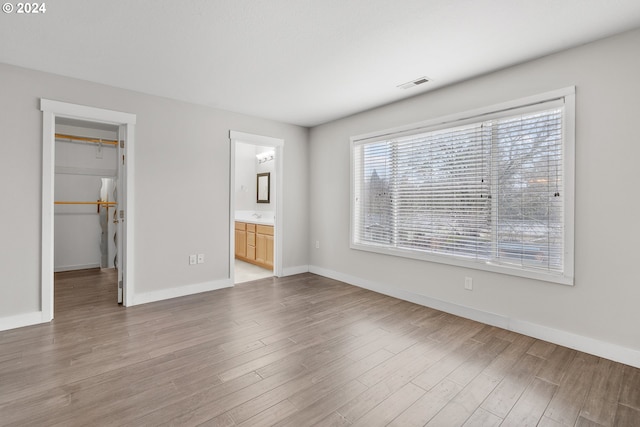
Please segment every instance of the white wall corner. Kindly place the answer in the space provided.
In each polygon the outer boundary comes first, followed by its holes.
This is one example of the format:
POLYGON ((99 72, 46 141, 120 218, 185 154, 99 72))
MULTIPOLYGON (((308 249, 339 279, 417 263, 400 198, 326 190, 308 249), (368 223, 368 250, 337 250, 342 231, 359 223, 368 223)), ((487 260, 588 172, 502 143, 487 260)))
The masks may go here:
POLYGON ((309 268, 309 272, 340 281, 376 292, 466 318, 515 332, 611 360, 640 368, 640 351, 588 337, 505 316, 476 309, 432 298, 404 290, 394 288, 388 285, 311 265, 309 268))
POLYGON ((132 295, 133 304, 127 306, 144 304, 159 301, 216 290, 234 286, 230 278, 226 279, 177 287, 148 292, 142 293, 136 293, 132 295))
POLYGON ((47 323, 51 320, 45 317, 42 311, 37 311, 33 312, 10 316, 0 317, 0 331, 2 331, 34 325, 43 323, 47 323))
POLYGON ((299 266, 283 268, 282 275, 282 277, 290 276, 309 272, 309 265, 303 265, 299 266))

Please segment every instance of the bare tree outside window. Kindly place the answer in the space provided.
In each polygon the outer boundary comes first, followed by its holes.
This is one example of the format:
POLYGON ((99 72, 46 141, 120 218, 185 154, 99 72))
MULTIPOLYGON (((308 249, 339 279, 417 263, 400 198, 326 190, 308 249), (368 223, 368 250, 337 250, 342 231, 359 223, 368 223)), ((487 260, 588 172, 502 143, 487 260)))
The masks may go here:
POLYGON ((563 238, 562 149, 562 109, 554 109, 361 145, 356 154, 356 161, 360 163, 363 185, 359 200, 362 217, 359 241, 434 254, 516 265, 532 269, 562 271, 563 238))

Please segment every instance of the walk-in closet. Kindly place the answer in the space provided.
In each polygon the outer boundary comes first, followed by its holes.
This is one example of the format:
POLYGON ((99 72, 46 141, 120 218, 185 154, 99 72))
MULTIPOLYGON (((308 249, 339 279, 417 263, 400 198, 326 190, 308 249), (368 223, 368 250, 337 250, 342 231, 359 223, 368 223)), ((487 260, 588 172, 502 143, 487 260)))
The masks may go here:
POLYGON ((118 172, 118 126, 63 118, 57 118, 55 136, 54 269, 55 273, 54 292, 56 314, 68 307, 80 305, 118 304, 118 274, 117 228, 118 220, 117 210, 118 172))

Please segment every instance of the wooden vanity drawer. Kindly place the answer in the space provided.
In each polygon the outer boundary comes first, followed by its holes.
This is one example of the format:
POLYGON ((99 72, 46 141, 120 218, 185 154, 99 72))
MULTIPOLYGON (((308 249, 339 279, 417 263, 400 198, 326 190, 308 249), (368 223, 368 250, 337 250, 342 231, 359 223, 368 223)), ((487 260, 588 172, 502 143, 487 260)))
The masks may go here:
POLYGON ((257 225, 257 232, 258 234, 269 235, 274 235, 274 231, 273 226, 259 225, 257 225))

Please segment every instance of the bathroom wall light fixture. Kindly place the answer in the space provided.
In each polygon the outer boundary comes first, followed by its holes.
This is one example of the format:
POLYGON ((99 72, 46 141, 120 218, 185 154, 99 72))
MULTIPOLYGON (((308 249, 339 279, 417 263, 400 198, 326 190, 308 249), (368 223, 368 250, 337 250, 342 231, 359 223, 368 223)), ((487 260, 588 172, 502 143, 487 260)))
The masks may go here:
POLYGON ((270 151, 262 153, 256 155, 256 157, 260 165, 261 164, 270 161, 274 159, 275 153, 274 151, 270 151))

